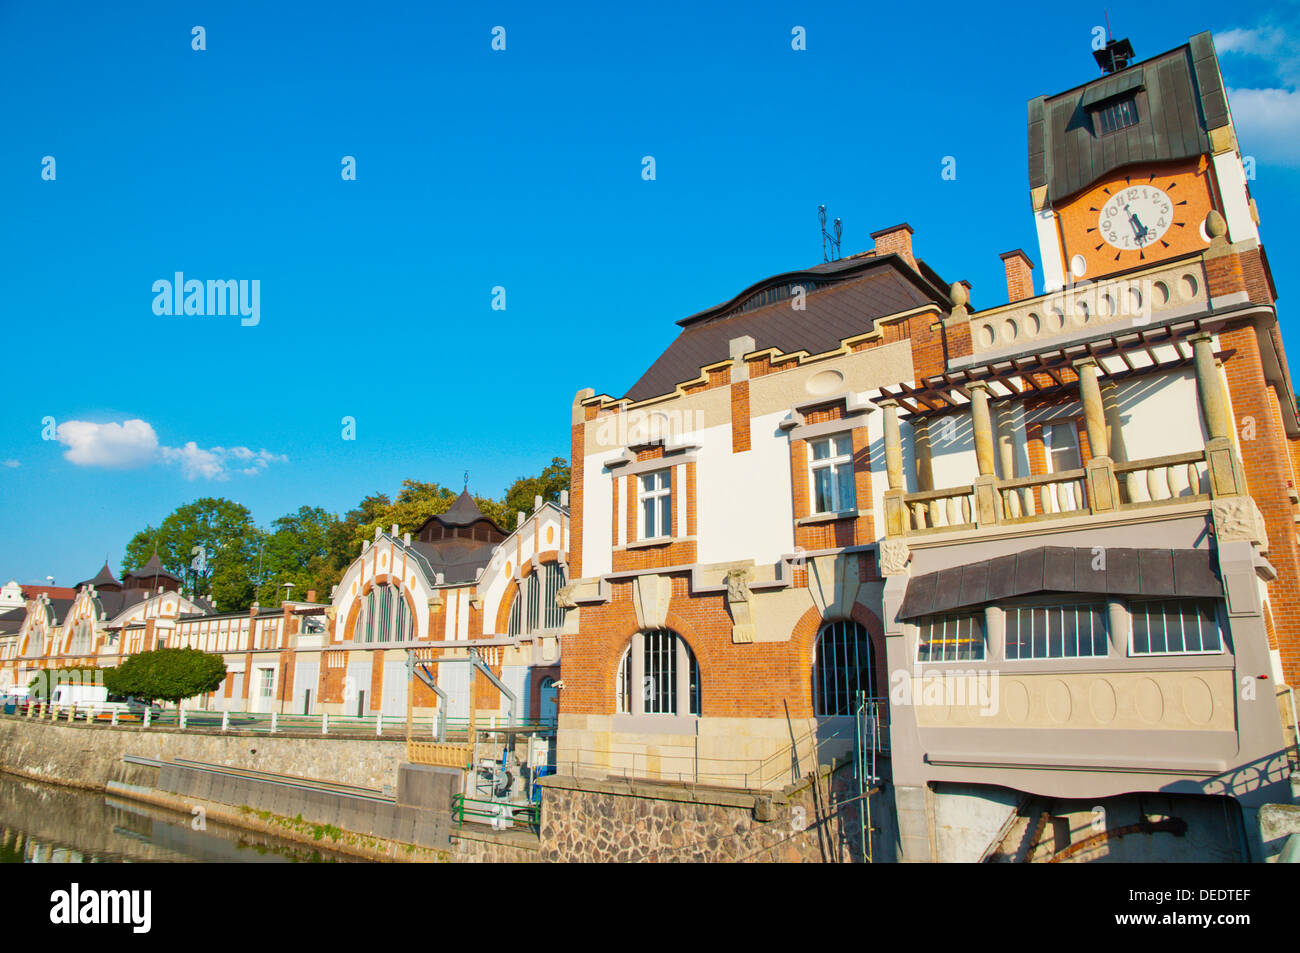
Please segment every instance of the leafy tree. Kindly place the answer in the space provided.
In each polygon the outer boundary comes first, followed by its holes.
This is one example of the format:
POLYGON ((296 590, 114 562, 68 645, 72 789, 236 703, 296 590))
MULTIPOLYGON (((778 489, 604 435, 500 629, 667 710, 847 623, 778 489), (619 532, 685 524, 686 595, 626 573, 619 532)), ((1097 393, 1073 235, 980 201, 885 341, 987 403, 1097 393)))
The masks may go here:
POLYGON ((142 568, 156 549, 164 568, 185 582, 186 588, 200 595, 211 593, 222 610, 229 611, 247 608, 253 599, 253 584, 249 577, 256 574, 258 548, 262 535, 253 523, 251 513, 242 505, 223 498, 204 498, 177 508, 157 528, 150 526, 139 532, 127 544, 122 572, 142 568), (207 564, 200 569, 194 569, 195 548, 202 546, 207 564))
POLYGON ((330 588, 341 577, 331 557, 331 541, 338 519, 321 508, 304 506, 297 511, 274 521, 272 533, 266 535, 263 557, 264 582, 257 592, 259 604, 276 605, 285 595, 283 588, 286 583, 293 583, 292 598, 304 598, 308 590, 316 589, 318 599, 328 598, 330 588))
POLYGON ((566 459, 557 456, 537 477, 519 477, 506 491, 503 505, 508 521, 501 524, 509 531, 514 529, 517 521, 517 513, 521 511, 527 515, 532 512, 535 497, 540 495, 544 502, 558 503, 561 491, 568 490, 571 476, 570 466, 566 459))
POLYGON ((111 693, 145 699, 175 702, 216 690, 226 676, 226 667, 221 657, 191 648, 164 648, 130 655, 118 668, 104 670, 105 684, 111 693))

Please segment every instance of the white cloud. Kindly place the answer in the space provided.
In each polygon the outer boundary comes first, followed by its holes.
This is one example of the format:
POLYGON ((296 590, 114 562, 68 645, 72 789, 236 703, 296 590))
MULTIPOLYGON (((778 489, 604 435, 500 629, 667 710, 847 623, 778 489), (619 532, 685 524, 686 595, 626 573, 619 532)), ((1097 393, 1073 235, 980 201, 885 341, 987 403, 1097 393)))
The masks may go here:
POLYGON ((80 466, 96 466, 112 468, 128 468, 141 466, 151 462, 157 457, 158 439, 153 427, 143 420, 133 419, 120 423, 101 424, 83 421, 67 421, 57 426, 58 441, 69 448, 64 455, 67 460, 80 466))
POLYGON ((1290 166, 1300 165, 1300 91, 1277 88, 1256 89, 1227 89, 1233 118, 1242 146, 1243 153, 1255 156, 1259 161, 1290 166))
POLYGON ((3 466, 10 468, 17 468, 21 466, 20 460, 12 459, 7 459, 3 461, 3 466))
POLYGON ((58 441, 68 447, 64 457, 75 465, 114 468, 132 468, 159 462, 178 466, 186 479, 228 480, 233 470, 245 475, 258 475, 272 463, 287 462, 287 456, 241 446, 202 448, 193 440, 180 447, 161 445, 153 427, 144 420, 134 419, 119 423, 95 423, 83 421, 66 421, 57 428, 58 441))
POLYGON ((1254 156, 1259 162, 1288 166, 1300 166, 1300 67, 1300 37, 1288 29, 1265 22, 1253 27, 1227 30, 1214 36, 1215 47, 1221 58, 1226 83, 1231 78, 1240 81, 1241 85, 1227 89, 1231 111, 1243 154, 1254 156))

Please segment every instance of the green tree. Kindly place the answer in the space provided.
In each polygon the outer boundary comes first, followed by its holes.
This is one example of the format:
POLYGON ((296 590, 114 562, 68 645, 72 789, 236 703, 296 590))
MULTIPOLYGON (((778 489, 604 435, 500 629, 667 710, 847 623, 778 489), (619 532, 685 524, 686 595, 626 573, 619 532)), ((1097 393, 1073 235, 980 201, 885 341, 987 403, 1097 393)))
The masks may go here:
POLYGON ((203 498, 177 508, 156 527, 149 526, 134 535, 127 545, 122 572, 140 568, 147 563, 156 548, 160 561, 167 570, 183 580, 187 589, 199 595, 211 593, 223 612, 247 608, 254 598, 254 587, 249 575, 256 575, 258 548, 263 538, 246 507, 224 498, 203 498), (193 568, 197 547, 201 547, 206 564, 200 571, 193 568))
POLYGON ((285 596, 285 583, 293 583, 292 598, 303 599, 309 590, 316 589, 318 600, 328 599, 330 587, 337 583, 341 574, 331 557, 331 542, 338 519, 320 507, 301 506, 298 511, 279 518, 273 523, 271 532, 266 535, 263 562, 265 580, 256 593, 261 605, 275 605, 285 596))
POLYGON ((216 690, 226 676, 226 667, 221 657, 191 648, 163 648, 130 656, 118 668, 104 670, 105 687, 113 694, 178 703, 182 700, 216 690))
POLYGON ((571 471, 568 460, 556 456, 540 475, 532 477, 520 477, 506 490, 503 505, 507 521, 501 525, 509 531, 514 529, 517 521, 517 513, 523 511, 526 515, 532 513, 535 497, 541 496, 544 502, 558 503, 561 491, 569 489, 571 471))

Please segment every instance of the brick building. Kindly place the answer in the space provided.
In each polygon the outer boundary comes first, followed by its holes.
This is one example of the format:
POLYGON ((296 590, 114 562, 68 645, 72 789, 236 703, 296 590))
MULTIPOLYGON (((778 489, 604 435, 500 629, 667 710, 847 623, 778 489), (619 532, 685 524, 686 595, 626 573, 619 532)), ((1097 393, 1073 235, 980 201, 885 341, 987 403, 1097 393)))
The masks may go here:
POLYGON ((377 532, 346 571, 328 602, 317 602, 314 590, 301 600, 233 612, 217 612, 209 602, 183 594, 180 580, 163 568, 156 555, 145 566, 118 582, 106 564, 98 575, 66 590, 7 585, 0 596, 0 688, 26 686, 38 672, 49 669, 115 666, 134 653, 164 646, 196 648, 223 656, 229 675, 215 693, 192 700, 186 707, 246 712, 370 716, 469 719, 472 705, 476 717, 539 721, 554 720, 559 669, 559 633, 565 617, 554 598, 566 582, 568 518, 565 506, 540 502, 509 534, 482 514, 466 491, 447 512, 431 518, 413 534, 377 532), (410 681, 408 656, 420 663, 425 680, 410 681), (482 664, 470 663, 470 646, 482 664))
POLYGON ((1289 685, 1298 680, 1296 491, 1292 467, 1300 426, 1277 320, 1272 281, 1210 34, 1136 64, 1124 40, 1098 52, 1102 78, 1029 103, 1029 172, 1044 290, 1035 295, 1032 258, 1020 249, 1003 254, 1009 303, 973 311, 965 283, 948 283, 916 255, 907 224, 875 232, 873 251, 758 281, 725 303, 680 321, 681 334, 622 397, 579 390, 572 407, 573 538, 558 767, 578 777, 623 776, 748 788, 774 788, 851 746, 855 713, 886 722, 898 848, 905 859, 974 859, 995 852, 1010 810, 1038 837, 1050 825, 1057 852, 1094 843, 1093 806, 1109 805, 1113 838, 1224 802, 1246 822, 1200 833, 1241 856, 1259 856, 1251 812, 1266 800, 1281 800, 1295 728, 1289 685))

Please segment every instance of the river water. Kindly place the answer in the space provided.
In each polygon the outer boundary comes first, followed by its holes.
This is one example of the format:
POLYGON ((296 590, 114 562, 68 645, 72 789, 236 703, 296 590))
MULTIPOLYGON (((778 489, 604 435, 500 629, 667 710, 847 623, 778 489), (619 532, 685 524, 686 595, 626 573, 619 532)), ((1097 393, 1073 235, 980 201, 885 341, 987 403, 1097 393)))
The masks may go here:
POLYGON ((201 862, 236 863, 351 862, 354 858, 291 841, 210 822, 195 830, 196 818, 116 797, 31 781, 0 773, 0 863, 43 862, 91 863, 102 862, 201 862))

